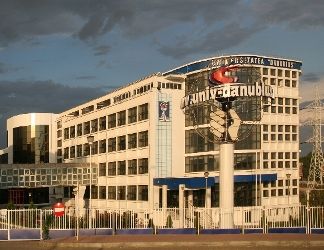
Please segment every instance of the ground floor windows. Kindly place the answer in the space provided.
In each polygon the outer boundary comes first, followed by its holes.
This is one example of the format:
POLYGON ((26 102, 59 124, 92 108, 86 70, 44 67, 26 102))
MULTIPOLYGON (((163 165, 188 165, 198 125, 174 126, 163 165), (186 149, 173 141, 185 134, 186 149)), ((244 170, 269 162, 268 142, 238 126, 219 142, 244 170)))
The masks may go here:
POLYGON ((129 200, 136 201, 134 200, 144 201, 148 201, 148 185, 130 185, 128 186, 108 186, 108 200, 129 200))

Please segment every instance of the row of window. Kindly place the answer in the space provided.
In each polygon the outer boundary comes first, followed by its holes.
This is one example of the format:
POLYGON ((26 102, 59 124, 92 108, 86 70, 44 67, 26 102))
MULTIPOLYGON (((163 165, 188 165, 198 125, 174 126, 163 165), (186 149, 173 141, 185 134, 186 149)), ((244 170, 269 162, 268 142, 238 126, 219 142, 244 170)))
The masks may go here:
POLYGON ((92 186, 91 194, 91 198, 94 199, 99 199, 118 200, 129 200, 148 201, 148 186, 146 185, 130 185, 128 186, 92 186))
POLYGON ((268 75, 278 77, 292 78, 296 79, 298 75, 298 73, 297 71, 287 70, 273 68, 271 69, 267 68, 263 68, 262 70, 262 74, 264 75, 268 75))
POLYGON ((298 193, 298 181, 297 179, 293 179, 291 180, 288 179, 284 180, 279 180, 268 183, 263 183, 263 197, 268 197, 281 196, 288 195, 286 196, 293 195, 297 195, 298 193))
MULTIPOLYGON (((105 116, 93 120, 78 124, 76 126, 72 126, 64 129, 64 139, 75 138, 76 136, 80 136, 89 134, 104 130, 126 125, 126 121, 129 124, 148 119, 149 113, 148 107, 148 103, 133 107, 127 110, 127 115, 125 110, 105 116)), ((62 130, 57 130, 57 137, 60 138, 62 137, 62 130)))
POLYGON ((272 102, 271 106, 264 106, 264 112, 275 113, 284 114, 282 113, 289 114, 297 114, 298 110, 298 101, 297 99, 289 98, 283 98, 279 97, 272 100, 272 102))
POLYGON ((141 158, 139 159, 135 159, 119 161, 108 162, 108 164, 104 163, 100 163, 99 166, 99 176, 106 176, 127 175, 148 174, 148 158, 141 158))
MULTIPOLYGON (((90 155, 90 147, 92 155, 109 152, 119 151, 128 149, 132 149, 146 147, 148 146, 148 131, 142 131, 142 132, 125 135, 111 138, 107 140, 105 139, 93 142, 91 148, 88 143, 64 148, 64 159, 79 157, 86 156, 90 155), (126 140, 127 136, 129 138, 126 140), (108 146, 106 145, 108 141, 108 146)), ((57 156, 60 157, 62 156, 62 149, 59 148, 57 151, 57 156)))
POLYGON ((263 125, 263 141, 267 142, 268 141, 296 141, 298 140, 297 127, 296 125, 263 125))

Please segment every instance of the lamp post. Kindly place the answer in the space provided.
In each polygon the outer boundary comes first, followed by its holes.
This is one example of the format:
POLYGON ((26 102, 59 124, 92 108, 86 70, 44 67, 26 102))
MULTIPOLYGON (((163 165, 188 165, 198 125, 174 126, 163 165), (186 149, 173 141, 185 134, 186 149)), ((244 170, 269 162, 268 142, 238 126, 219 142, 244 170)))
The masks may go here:
POLYGON ((207 207, 207 179, 208 181, 209 172, 205 171, 207 172, 204 172, 205 184, 205 210, 207 207))
POLYGON ((89 143, 90 155, 90 182, 89 193, 90 191, 89 198, 89 227, 91 230, 92 226, 92 210, 91 212, 92 206, 92 147, 94 140, 94 136, 90 135, 87 137, 88 145, 89 143))
POLYGON ((290 204, 290 180, 291 174, 290 173, 286 173, 286 175, 288 182, 288 193, 287 191, 288 197, 288 207, 290 204))

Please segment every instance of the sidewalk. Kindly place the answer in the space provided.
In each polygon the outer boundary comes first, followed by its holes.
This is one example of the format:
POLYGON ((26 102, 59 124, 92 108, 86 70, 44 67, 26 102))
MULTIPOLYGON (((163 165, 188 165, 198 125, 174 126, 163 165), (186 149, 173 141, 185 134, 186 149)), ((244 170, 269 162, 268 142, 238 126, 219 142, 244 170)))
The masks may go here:
POLYGON ((272 234, 228 235, 221 235, 125 235, 81 237, 78 242, 75 238, 68 238, 45 241, 44 244, 60 248, 79 248, 98 249, 121 248, 144 248, 177 247, 200 247, 204 246, 211 247, 232 247, 236 248, 245 247, 251 247, 260 249, 265 247, 270 248, 274 247, 279 248, 309 248, 324 249, 324 235, 287 234, 272 234))

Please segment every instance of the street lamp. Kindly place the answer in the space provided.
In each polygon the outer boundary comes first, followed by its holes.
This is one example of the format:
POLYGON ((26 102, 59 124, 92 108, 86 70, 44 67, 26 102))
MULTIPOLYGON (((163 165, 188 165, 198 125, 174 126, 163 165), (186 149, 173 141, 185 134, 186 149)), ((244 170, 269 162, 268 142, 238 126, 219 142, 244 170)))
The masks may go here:
POLYGON ((90 155, 90 183, 89 192, 90 190, 89 199, 89 214, 89 227, 91 230, 92 226, 92 210, 91 212, 92 206, 92 157, 91 159, 92 153, 92 147, 94 140, 94 136, 90 135, 87 137, 88 145, 89 143, 90 155))
POLYGON ((288 193, 287 191, 288 197, 288 207, 290 203, 290 180, 291 174, 290 173, 286 173, 286 175, 288 182, 288 193))
POLYGON ((205 210, 207 207, 207 181, 209 176, 209 172, 205 171, 207 172, 204 172, 205 184, 205 210))

